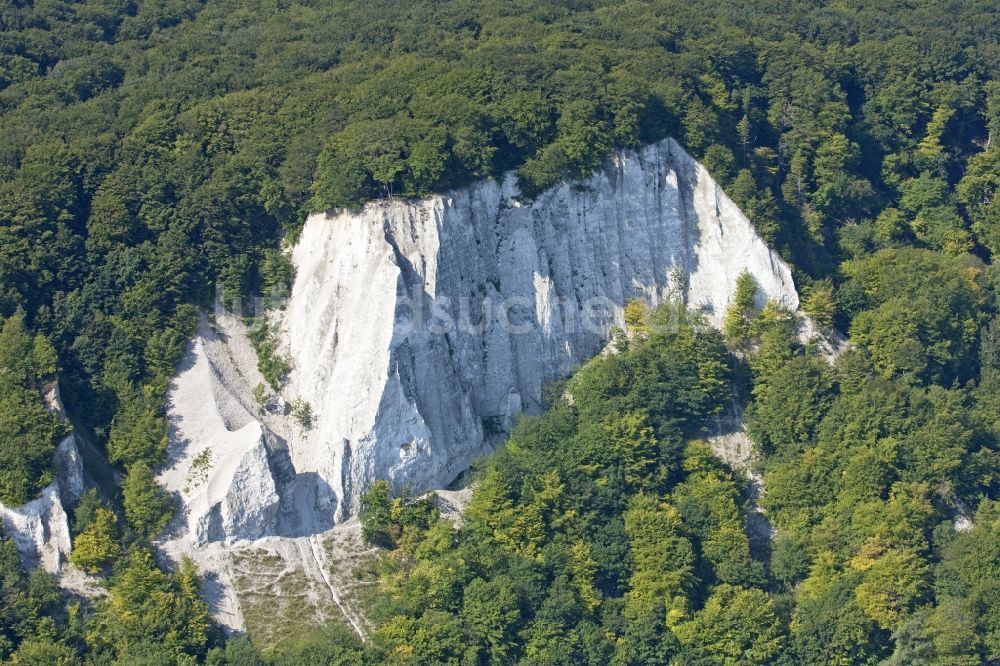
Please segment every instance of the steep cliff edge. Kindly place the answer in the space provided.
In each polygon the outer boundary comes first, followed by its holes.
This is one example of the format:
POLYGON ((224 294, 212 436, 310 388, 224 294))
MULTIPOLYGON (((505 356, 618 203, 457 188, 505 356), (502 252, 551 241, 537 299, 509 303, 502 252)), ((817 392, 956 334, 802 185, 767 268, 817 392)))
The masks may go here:
POLYGON ((169 461, 159 480, 180 499, 183 509, 160 543, 168 557, 193 556, 207 574, 206 594, 217 617, 232 628, 272 624, 280 606, 293 624, 304 602, 319 619, 339 615, 360 632, 365 622, 352 606, 350 588, 358 584, 345 563, 367 557, 354 519, 362 492, 373 479, 384 478, 417 492, 444 487, 499 442, 518 412, 539 409, 543 384, 567 374, 605 347, 612 327, 622 323, 624 305, 634 297, 655 304, 669 298, 682 299, 718 326, 742 271, 748 270, 757 281, 761 300, 772 298, 794 309, 799 304, 789 268, 755 233, 752 226, 701 165, 670 139, 644 149, 614 154, 592 178, 549 190, 530 202, 520 199, 515 174, 419 201, 375 201, 361 210, 311 215, 293 252, 297 275, 285 309, 273 314, 280 349, 293 367, 285 387, 266 407, 253 394, 263 380, 242 319, 221 310, 203 320, 170 390, 168 409, 171 425, 169 461), (312 426, 299 426, 290 412, 295 400, 311 406, 312 426), (305 591, 291 603, 285 586, 305 591))
POLYGON ((358 211, 310 217, 293 254, 298 273, 282 324, 294 370, 289 391, 310 404, 316 417, 313 429, 293 436, 288 444, 297 471, 313 471, 330 486, 329 507, 340 519, 356 510, 361 490, 376 477, 419 491, 445 486, 492 446, 491 436, 506 430, 517 411, 538 409, 543 383, 566 374, 603 348, 612 324, 621 323, 623 305, 633 297, 655 304, 673 295, 704 312, 711 323, 719 325, 740 271, 749 270, 760 286, 760 295, 796 309, 798 299, 788 267, 757 236, 750 223, 705 170, 675 142, 669 139, 640 151, 617 153, 590 179, 549 190, 528 204, 519 199, 515 175, 421 201, 382 201, 358 211))

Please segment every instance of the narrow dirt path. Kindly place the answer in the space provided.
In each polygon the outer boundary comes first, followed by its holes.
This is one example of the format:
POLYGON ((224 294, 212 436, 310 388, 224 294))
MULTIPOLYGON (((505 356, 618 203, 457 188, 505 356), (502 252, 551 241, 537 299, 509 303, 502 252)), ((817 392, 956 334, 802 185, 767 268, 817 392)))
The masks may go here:
POLYGON ((342 602, 339 594, 327 574, 325 556, 322 551, 321 544, 318 544, 316 535, 312 535, 307 538, 312 562, 318 571, 322 579, 330 593, 333 600, 341 612, 361 639, 363 641, 367 640, 363 629, 359 620, 342 602))
POLYGON ((245 630, 246 627, 241 604, 237 595, 233 583, 234 577, 231 559, 226 558, 223 569, 225 580, 220 581, 226 600, 226 608, 231 614, 233 618, 235 626, 240 630, 245 630))

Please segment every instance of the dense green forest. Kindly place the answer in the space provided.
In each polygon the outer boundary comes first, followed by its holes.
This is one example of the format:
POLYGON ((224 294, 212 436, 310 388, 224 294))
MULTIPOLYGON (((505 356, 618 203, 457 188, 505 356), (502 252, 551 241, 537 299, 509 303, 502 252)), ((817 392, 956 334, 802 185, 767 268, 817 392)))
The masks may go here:
POLYGON ((74 515, 77 565, 104 574, 109 595, 90 601, 63 598, 46 574, 21 572, 12 543, 0 539, 0 659, 22 664, 247 664, 268 663, 970 664, 1000 662, 1000 459, 1000 279, 990 260, 1000 249, 1000 9, 990 1, 857 3, 636 0, 388 1, 2 0, 0 21, 0 502, 18 504, 34 497, 53 475, 49 459, 66 427, 44 411, 40 391, 57 377, 72 420, 122 474, 121 487, 88 494, 74 515), (646 331, 639 312, 619 354, 590 364, 567 383, 572 405, 554 388, 546 414, 522 420, 505 449, 483 464, 473 504, 461 530, 440 521, 424 503, 391 499, 382 485, 367 499, 366 530, 386 548, 374 636, 363 646, 334 627, 273 654, 240 638, 225 643, 197 595, 196 571, 160 571, 148 544, 173 511, 151 472, 165 457, 165 390, 201 308, 221 285, 225 297, 279 290, 290 278, 279 249, 295 239, 306 211, 357 205, 372 197, 420 195, 520 167, 524 195, 598 168, 605 153, 670 136, 703 161, 769 242, 793 265, 806 312, 822 327, 849 333, 853 348, 832 363, 791 336, 792 315, 772 306, 756 312, 742 293, 721 337, 675 308, 654 314, 678 323, 669 333, 646 331), (759 500, 776 536, 755 537, 746 481, 718 464, 698 438, 733 397, 744 406, 766 492, 759 500), (955 516, 975 526, 956 533, 955 516))
MULTIPOLYGON (((730 346, 748 338, 754 350, 744 367, 730 363, 722 336, 667 310, 652 316, 680 322, 663 333, 644 334, 640 325, 618 343, 619 353, 592 361, 557 391, 543 416, 522 419, 506 447, 486 463, 460 530, 434 516, 425 504, 386 499, 384 487, 368 491, 364 517, 368 537, 393 549, 383 563, 376 644, 365 655, 392 663, 652 664, 995 664, 998 658, 997 542, 996 433, 987 387, 944 386, 882 369, 863 351, 846 352, 834 365, 797 342, 792 313, 770 306, 745 318, 745 338, 726 336, 730 346), (696 433, 728 403, 732 374, 752 373, 754 394, 747 425, 760 447, 765 492, 759 503, 776 536, 761 533, 745 480, 723 466, 696 433), (973 529, 957 533, 952 522, 958 507, 977 505, 973 529)), ((959 264, 923 251, 906 250, 873 256, 851 279, 900 282, 909 290, 925 278, 944 282, 956 274, 966 297, 975 304, 976 284, 959 264)))

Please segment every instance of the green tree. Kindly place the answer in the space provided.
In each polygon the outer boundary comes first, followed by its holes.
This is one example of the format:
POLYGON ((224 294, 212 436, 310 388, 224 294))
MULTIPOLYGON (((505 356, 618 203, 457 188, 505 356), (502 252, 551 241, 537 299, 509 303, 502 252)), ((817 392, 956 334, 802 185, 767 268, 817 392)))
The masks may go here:
POLYGON ((712 175, 716 180, 724 185, 728 184, 733 179, 735 172, 736 160, 729 148, 718 144, 712 144, 706 148, 705 152, 702 158, 702 162, 705 167, 712 175))
POLYGON ((684 466, 688 476, 674 488, 670 501, 677 508, 692 536, 697 538, 701 553, 698 575, 702 581, 713 580, 747 586, 761 584, 765 581, 763 565, 751 558, 749 541, 744 530, 746 518, 740 508, 743 503, 738 485, 703 442, 691 442, 684 451, 684 466))
POLYGON ((991 545, 1000 529, 1000 513, 996 502, 987 500, 982 502, 974 518, 975 527, 970 531, 957 535, 946 548, 936 576, 937 596, 945 600, 928 620, 928 632, 943 663, 953 656, 956 664, 976 655, 976 645, 981 640, 985 661, 997 659, 1000 654, 1000 607, 995 592, 995 573, 1000 565, 1000 559, 991 545), (973 626, 978 626, 978 631, 969 631, 973 626))
POLYGON ((1000 206, 996 202, 996 193, 1000 184, 1000 150, 992 142, 990 148, 969 158, 965 173, 955 189, 958 201, 965 205, 972 222, 972 229, 981 245, 995 255, 1000 249, 1000 206))
POLYGON ((127 398, 113 420, 108 440, 108 457, 113 462, 120 462, 127 466, 143 463, 151 466, 161 463, 165 459, 167 444, 167 426, 166 419, 159 415, 157 407, 150 405, 148 400, 143 397, 131 397, 127 398))
POLYGON ((268 663, 277 666, 297 666, 301 664, 328 664, 332 666, 360 666, 371 662, 366 659, 366 653, 363 645, 353 631, 335 623, 331 623, 296 640, 290 645, 281 645, 266 662, 249 641, 239 639, 227 641, 225 651, 227 665, 236 666, 263 666, 268 663))
POLYGON ((883 629, 890 629, 898 625, 915 606, 925 599, 929 591, 930 570, 919 554, 905 549, 887 548, 885 544, 876 539, 868 539, 851 563, 853 569, 865 573, 865 577, 854 592, 859 607, 883 629))
POLYGON ((80 662, 76 653, 72 648, 60 642, 39 638, 23 642, 12 656, 11 664, 30 666, 73 666, 80 662))
POLYGON ((466 631, 477 645, 476 652, 490 664, 513 663, 513 640, 521 615, 518 596, 510 581, 502 577, 489 581, 478 578, 472 580, 464 590, 461 618, 466 631))
POLYGON ((727 308, 723 322, 723 332, 728 344, 737 349, 746 349, 750 341, 750 325, 755 312, 755 299, 758 287, 754 278, 748 271, 744 270, 737 277, 732 298, 727 308))
POLYGON ((624 518, 633 563, 633 569, 625 599, 627 614, 634 619, 648 612, 663 612, 667 621, 686 612, 688 605, 687 596, 696 581, 694 574, 694 553, 690 542, 685 535, 681 516, 675 508, 648 495, 638 495, 632 500, 624 518))
POLYGON ((362 537, 366 542, 384 547, 392 547, 393 541, 391 534, 390 501, 390 489, 389 482, 384 480, 375 480, 365 492, 362 498, 361 520, 362 526, 362 537))
POLYGON ((790 360, 771 373, 760 376, 753 389, 753 401, 748 410, 746 419, 747 429, 754 441, 766 453, 780 457, 791 451, 799 452, 815 441, 818 428, 835 395, 833 376, 829 364, 821 358, 800 356, 790 360))
MULTIPOLYGON (((964 600, 949 598, 941 601, 927 619, 925 631, 934 649, 933 666, 943 666, 947 664, 963 666, 982 663, 981 649, 982 639, 975 625, 974 614, 964 600)), ((996 641, 991 641, 994 649, 996 641)))
POLYGON ((817 325, 820 329, 825 331, 832 328, 836 312, 836 305, 832 280, 827 278, 816 282, 810 285, 802 302, 802 309, 817 325))
POLYGON ((644 413, 631 412, 611 419, 603 425, 608 438, 608 444, 613 455, 621 461, 625 482, 630 489, 645 489, 656 485, 658 480, 656 472, 658 453, 658 448, 653 429, 649 425, 644 413))
POLYGON ((121 554, 121 549, 117 541, 118 535, 117 517, 109 510, 104 508, 98 508, 86 528, 75 537, 70 560, 76 565, 88 573, 95 574, 101 571, 103 567, 113 562, 121 554))
POLYGON ((168 523, 174 512, 174 502, 170 495, 158 485, 150 468, 142 461, 130 467, 123 486, 123 504, 126 519, 130 525, 144 535, 151 538, 157 535, 168 523))
POLYGON ((885 643, 879 635, 874 624, 853 601, 851 581, 829 577, 824 590, 811 598, 797 602, 792 621, 794 630, 791 635, 792 651, 801 663, 818 664, 855 663, 874 664, 885 657, 885 643))
POLYGON ((674 630, 680 641, 694 655, 706 655, 714 663, 736 666, 768 663, 783 651, 785 640, 785 633, 770 597, 763 590, 747 589, 729 585, 720 585, 714 589, 702 609, 696 613, 691 621, 678 624, 674 630))
POLYGON ((69 430, 57 417, 46 408, 41 395, 41 381, 55 373, 55 360, 51 345, 43 338, 30 335, 22 316, 18 314, 4 320, 0 329, 0 501, 10 505, 24 504, 38 494, 53 478, 53 458, 58 438, 69 430))
POLYGON ((72 530, 74 534, 78 534, 84 531, 95 521, 98 510, 107 508, 106 504, 100 499, 96 488, 88 488, 84 492, 76 506, 73 510, 73 521, 72 530))
POLYGON ((89 623, 86 638, 88 646, 96 650, 109 650, 121 661, 128 662, 144 654, 150 647, 154 647, 170 660, 182 663, 204 655, 207 648, 210 623, 208 607, 198 596, 199 582, 193 566, 189 561, 182 562, 176 574, 161 572, 150 552, 141 549, 132 552, 112 581, 107 598, 99 602, 89 623))
POLYGON ((845 263, 843 269, 849 281, 839 289, 842 296, 849 292, 864 294, 862 301, 848 306, 848 313, 854 317, 850 332, 853 341, 868 351, 876 368, 887 376, 899 375, 931 379, 947 384, 952 378, 967 376, 968 360, 974 349, 975 311, 984 296, 974 281, 979 270, 974 262, 913 249, 882 250, 870 257, 845 263))

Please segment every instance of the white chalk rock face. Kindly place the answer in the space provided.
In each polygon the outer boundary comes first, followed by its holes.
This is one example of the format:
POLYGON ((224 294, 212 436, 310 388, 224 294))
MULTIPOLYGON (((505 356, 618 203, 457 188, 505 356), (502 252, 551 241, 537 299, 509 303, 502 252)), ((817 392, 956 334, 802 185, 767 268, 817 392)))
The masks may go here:
MULTIPOLYGON (((82 494, 84 485, 82 460, 77 447, 75 436, 71 434, 62 440, 58 446, 55 455, 56 477, 42 492, 41 496, 21 506, 11 508, 0 503, 0 520, 6 532, 12 539, 26 567, 41 566, 50 573, 59 574, 68 560, 72 545, 67 510, 78 502, 82 494)), ((58 391, 55 395, 58 402, 58 391)), ((62 408, 59 402, 60 413, 62 408)))
POLYGON ((196 545, 217 541, 253 540, 276 532, 279 497, 270 465, 264 429, 240 400, 249 400, 249 385, 233 392, 226 379, 241 377, 241 372, 232 356, 233 348, 206 322, 202 322, 199 333, 171 388, 169 410, 171 435, 168 446, 168 465, 159 477, 160 483, 169 490, 181 495, 185 510, 180 519, 187 522, 183 529, 196 545))
POLYGON ((294 366, 288 391, 309 403, 315 418, 311 430, 291 433, 287 444, 297 474, 314 474, 324 487, 316 508, 340 519, 357 510, 361 493, 372 480, 383 478, 417 492, 445 486, 496 443, 520 410, 537 411, 544 383, 567 374, 602 349, 629 299, 641 298, 652 304, 679 297, 719 326, 739 274, 747 269, 758 282, 760 300, 774 299, 795 310, 799 304, 789 268, 755 232, 751 224, 705 170, 675 142, 669 139, 639 151, 614 154, 602 171, 583 182, 559 186, 526 203, 519 200, 516 176, 485 182, 426 200, 375 202, 359 211, 311 215, 293 252, 298 274, 282 322, 283 340, 294 366))
POLYGON ((198 496, 197 504, 201 511, 195 510, 191 512, 196 542, 201 543, 222 540, 232 541, 240 539, 253 540, 273 533, 276 523, 279 499, 273 478, 270 473, 263 433, 259 424, 254 423, 238 433, 247 445, 233 455, 231 450, 222 467, 211 472, 205 491, 198 496))
MULTIPOLYGON (((622 323, 624 305, 634 297, 655 304, 672 297, 703 311, 710 322, 719 325, 740 273, 747 269, 759 284, 761 300, 773 298, 793 309, 799 304, 789 269, 754 232, 752 226, 706 172, 672 140, 640 150, 611 155, 604 169, 585 181, 553 188, 528 203, 519 197, 515 174, 501 182, 487 181, 422 201, 375 202, 358 211, 311 215, 293 252, 298 274, 285 310, 275 313, 280 351, 293 367, 280 395, 265 386, 242 316, 221 310, 203 319, 169 391, 167 409, 171 428, 167 462, 158 480, 180 500, 182 510, 158 541, 161 553, 173 560, 191 556, 205 575, 203 592, 216 618, 236 631, 245 628, 244 611, 274 602, 259 580, 294 580, 304 609, 318 620, 339 615, 359 630, 364 625, 348 591, 357 583, 348 564, 360 551, 357 520, 344 520, 357 511, 361 494, 374 478, 419 491, 444 488, 476 458, 498 445, 519 411, 538 411, 545 382, 564 376, 606 347, 611 327, 622 323), (297 400, 310 404, 311 428, 294 418, 297 400)), ((458 520, 468 492, 438 492, 442 512, 458 520)))

